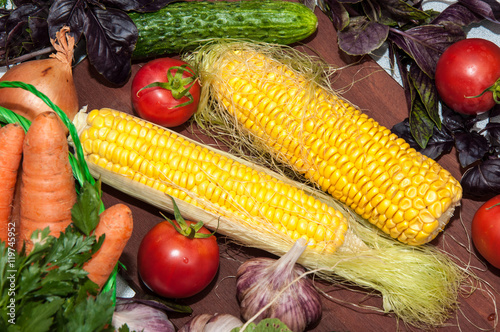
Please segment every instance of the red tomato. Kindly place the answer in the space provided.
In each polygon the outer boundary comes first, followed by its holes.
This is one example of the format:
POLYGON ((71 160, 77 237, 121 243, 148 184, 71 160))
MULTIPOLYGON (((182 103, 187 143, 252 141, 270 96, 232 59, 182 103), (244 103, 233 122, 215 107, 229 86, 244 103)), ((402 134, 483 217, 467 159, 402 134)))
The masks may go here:
MULTIPOLYGON (((219 250, 215 235, 207 238, 196 238, 192 239, 180 233, 167 221, 163 221, 153 227, 142 240, 139 248, 137 257, 139 274, 145 285, 158 295, 169 298, 184 298, 192 296, 198 293, 208 286, 215 276, 219 266, 219 250)), ((198 232, 207 234, 211 233, 203 226, 198 232)), ((193 223, 189 221, 184 221, 189 225, 193 223)))
POLYGON ((181 60, 169 58, 159 58, 149 62, 139 69, 133 78, 131 91, 132 105, 139 116, 144 119, 164 127, 173 127, 178 126, 186 122, 196 111, 199 103, 200 95, 200 87, 199 80, 193 75, 194 73, 190 67, 176 75, 179 67, 187 64, 181 60), (141 90, 148 85, 157 82, 164 82, 171 86, 167 88, 157 86, 148 88, 141 90), (181 93, 182 89, 190 92, 181 97, 176 98, 176 93, 181 93), (173 67, 169 74, 169 69, 173 67))
POLYGON ((453 44, 445 50, 439 59, 436 67, 435 78, 435 83, 439 94, 444 103, 453 110, 460 113, 473 115, 490 110, 495 104, 492 92, 488 91, 480 97, 472 98, 465 98, 479 95, 486 89, 493 86, 500 77, 500 48, 495 44, 487 40, 476 38, 471 38, 462 40, 453 44))
POLYGON ((485 202, 476 212, 473 218, 471 229, 472 240, 476 248, 479 252, 489 263, 497 268, 500 268, 500 195, 498 195, 485 202))

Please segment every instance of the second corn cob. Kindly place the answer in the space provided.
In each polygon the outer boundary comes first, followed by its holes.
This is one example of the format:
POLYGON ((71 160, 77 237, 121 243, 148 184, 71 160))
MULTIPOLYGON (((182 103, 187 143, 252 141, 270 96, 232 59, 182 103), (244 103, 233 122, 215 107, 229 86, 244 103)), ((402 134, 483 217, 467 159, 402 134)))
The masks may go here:
MULTIPOLYGON (((203 84, 217 100, 223 112, 229 112, 229 126, 235 126, 252 135, 259 146, 263 146, 280 161, 285 163, 340 201, 347 205, 386 233, 404 243, 418 245, 431 241, 446 226, 462 196, 462 188, 457 180, 437 163, 416 151, 403 140, 327 88, 318 84, 290 67, 245 43, 229 43, 211 46, 201 50, 195 57, 203 84)), ((214 110, 205 108, 209 113, 214 110)))

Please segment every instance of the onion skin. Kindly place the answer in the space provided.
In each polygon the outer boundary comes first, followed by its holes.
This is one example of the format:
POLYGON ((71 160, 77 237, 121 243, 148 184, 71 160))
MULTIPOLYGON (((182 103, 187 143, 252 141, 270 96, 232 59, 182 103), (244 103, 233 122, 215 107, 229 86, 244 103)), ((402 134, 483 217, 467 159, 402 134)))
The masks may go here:
MULTIPOLYGON (((33 85, 38 90, 44 94, 66 114, 71 121, 79 110, 78 96, 74 82, 71 68, 74 46, 74 38, 65 34, 70 31, 68 27, 64 27, 57 33, 57 40, 52 40, 53 45, 58 52, 55 54, 51 54, 50 58, 44 59, 27 61, 11 67, 0 79, 0 81, 19 81, 33 85)), ((23 89, 17 88, 2 88, 0 91, 0 105, 26 118, 31 121, 39 114, 44 112, 53 110, 40 99, 32 93, 23 89)))
MULTIPOLYGON (((71 67, 58 69, 63 66, 58 59, 49 58, 49 59, 27 61, 13 67, 8 70, 3 76, 0 81, 21 81, 25 83, 32 84, 35 88, 49 97, 49 99, 64 111, 71 121, 79 109, 78 98, 72 75, 71 67)), ((20 115, 24 116, 31 121, 40 113, 53 110, 39 98, 30 92, 19 88, 2 88, 0 91, 0 105, 9 109, 20 115)))

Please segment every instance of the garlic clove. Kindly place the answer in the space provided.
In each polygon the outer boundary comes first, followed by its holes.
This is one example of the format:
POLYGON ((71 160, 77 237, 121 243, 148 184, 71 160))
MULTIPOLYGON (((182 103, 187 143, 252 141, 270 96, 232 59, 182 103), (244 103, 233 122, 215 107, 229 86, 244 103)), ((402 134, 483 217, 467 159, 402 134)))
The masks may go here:
POLYGON ((233 329, 237 327, 242 327, 243 323, 240 319, 232 315, 228 314, 215 314, 207 323, 204 328, 203 332, 229 332, 233 329))
POLYGON ((217 314, 213 315, 207 314, 199 314, 188 321, 185 325, 181 327, 178 332, 229 332, 233 329, 237 327, 241 327, 243 323, 240 319, 232 315, 228 314, 217 314))
POLYGON ((177 331, 179 332, 202 332, 206 324, 212 317, 212 315, 208 314, 201 314, 197 315, 192 318, 177 331))

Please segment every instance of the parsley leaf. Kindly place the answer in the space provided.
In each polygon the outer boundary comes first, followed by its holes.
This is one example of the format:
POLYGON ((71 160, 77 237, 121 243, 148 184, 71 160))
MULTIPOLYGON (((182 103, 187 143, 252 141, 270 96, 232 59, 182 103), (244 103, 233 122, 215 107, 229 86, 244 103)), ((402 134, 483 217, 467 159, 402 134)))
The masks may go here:
POLYGON ((0 244, 0 330, 9 332, 24 331, 36 332, 53 331, 103 331, 110 322, 114 311, 114 302, 111 292, 103 292, 99 293, 97 285, 88 279, 87 272, 83 269, 83 265, 100 247, 102 240, 97 241, 95 236, 85 236, 72 224, 57 238, 50 235, 48 229, 35 231, 31 239, 36 239, 33 250, 27 255, 24 250, 17 252, 9 247, 0 244))

